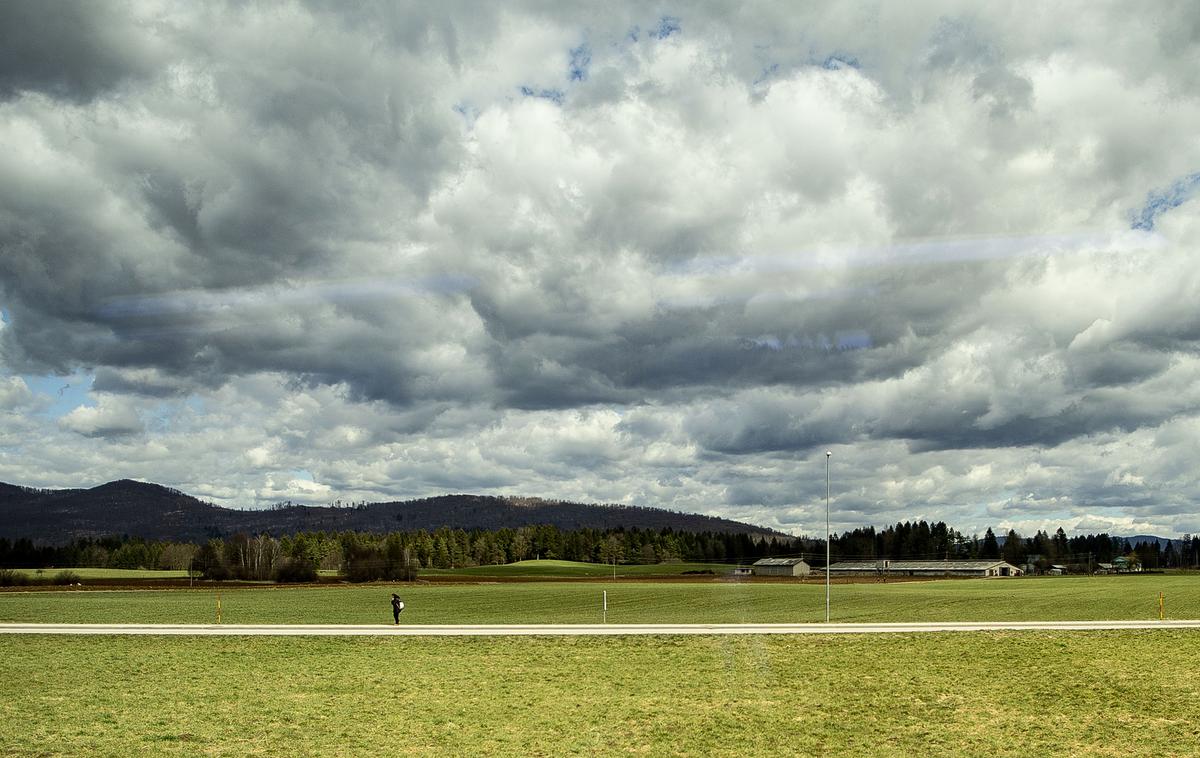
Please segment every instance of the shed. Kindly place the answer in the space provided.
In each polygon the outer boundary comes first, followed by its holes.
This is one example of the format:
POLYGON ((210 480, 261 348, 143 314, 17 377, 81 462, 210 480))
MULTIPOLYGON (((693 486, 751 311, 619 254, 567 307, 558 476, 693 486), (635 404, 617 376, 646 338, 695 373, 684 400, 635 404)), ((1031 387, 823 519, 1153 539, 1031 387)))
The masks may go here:
POLYGON ((754 575, 765 576, 805 576, 811 573, 811 567, 801 558, 764 558, 755 562, 752 567, 754 575))

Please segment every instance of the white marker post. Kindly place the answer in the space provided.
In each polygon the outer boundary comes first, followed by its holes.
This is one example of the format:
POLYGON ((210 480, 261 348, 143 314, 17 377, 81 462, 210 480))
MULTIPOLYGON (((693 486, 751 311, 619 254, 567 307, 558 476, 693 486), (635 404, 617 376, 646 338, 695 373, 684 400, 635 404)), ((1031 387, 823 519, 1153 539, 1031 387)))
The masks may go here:
POLYGON ((607 609, 607 590, 603 591, 602 610, 602 617, 603 623, 606 623, 607 609))

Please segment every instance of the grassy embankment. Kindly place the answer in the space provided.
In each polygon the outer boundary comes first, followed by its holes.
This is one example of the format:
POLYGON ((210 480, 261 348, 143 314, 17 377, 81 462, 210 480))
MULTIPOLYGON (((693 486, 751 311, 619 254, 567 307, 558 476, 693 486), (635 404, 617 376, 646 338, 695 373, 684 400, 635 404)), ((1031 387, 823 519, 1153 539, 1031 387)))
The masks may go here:
MULTIPOLYGON (((824 620, 824 587, 818 584, 735 582, 587 582, 341 585, 223 589, 221 595, 224 623, 389 623, 388 595, 399 590, 408 606, 401 621, 410 624, 495 623, 591 623, 601 621, 601 592, 607 590, 609 623, 670 623, 815 622, 824 620)), ((1009 580, 950 580, 907 583, 834 585, 831 619, 846 622, 889 621, 1089 620, 1157 618, 1157 593, 1165 592, 1167 618, 1200 618, 1200 575, 1157 575, 1109 577, 1063 577, 1009 580)), ((0 622, 172 623, 211 623, 215 614, 216 590, 207 588, 170 590, 0 592, 0 622)))
POLYGON ((0 681, 6 682, 0 706, 0 755, 277 755, 282 756, 433 755, 551 756, 568 755, 741 756, 754 755, 897 756, 1193 756, 1200 736, 1200 650, 1195 634, 1177 631, 1146 632, 1018 633, 800 637, 492 638, 74 638, 31 636, 0 638, 0 681))

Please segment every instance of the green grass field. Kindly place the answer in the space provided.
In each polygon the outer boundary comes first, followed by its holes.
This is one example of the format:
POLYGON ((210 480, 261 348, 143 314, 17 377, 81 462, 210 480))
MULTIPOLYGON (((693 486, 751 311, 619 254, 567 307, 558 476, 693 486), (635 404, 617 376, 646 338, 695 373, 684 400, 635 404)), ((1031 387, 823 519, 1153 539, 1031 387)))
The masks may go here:
POLYGON ((421 569, 421 577, 456 576, 503 579, 512 578, 602 578, 611 577, 624 578, 663 577, 678 576, 687 573, 708 572, 721 576, 730 576, 734 567, 728 564, 714 564, 683 562, 674 562, 651 564, 602 564, 557 560, 527 560, 504 565, 493 565, 448 569, 421 569))
MULTIPOLYGON (((493 578, 499 579, 602 578, 614 576, 613 565, 556 560, 529 560, 503 565, 492 565, 446 569, 423 569, 420 576, 429 578, 446 577, 493 578)), ((188 578, 187 571, 80 567, 17 570, 30 578, 49 580, 61 571, 71 571, 84 580, 171 580, 188 578)), ((686 573, 707 572, 722 576, 730 575, 734 567, 727 564, 713 564, 682 562, 617 565, 615 571, 617 578, 642 578, 680 576, 686 573)), ((339 573, 334 570, 320 570, 320 575, 334 578, 339 573)))
MULTIPOLYGON (((220 590, 225 623, 390 623, 389 594, 397 590, 408 605, 401 621, 411 624, 494 623, 592 623, 601 620, 602 591, 608 591, 608 622, 619 623, 815 622, 824 620, 824 585, 817 584, 712 581, 693 582, 518 582, 392 585, 266 586, 220 590)), ((1157 593, 1164 592, 1168 619, 1200 619, 1200 575, 1155 575, 1005 580, 950 580, 906 583, 833 585, 831 619, 846 622, 889 621, 1091 620, 1158 618, 1157 593)), ((190 589, 108 591, 82 590, 0 591, 0 622, 158 623, 209 623, 215 618, 216 590, 207 588, 190 589)))
POLYGON ((187 571, 179 570, 118 569, 112 568, 76 567, 78 568, 49 568, 39 571, 35 569, 23 569, 17 570, 33 579, 51 579, 57 574, 63 571, 68 571, 77 575, 84 580, 108 579, 129 580, 160 579, 188 579, 187 571))
MULTIPOLYGON (((1151 629, 1137 632, 1019 632, 779 637, 431 638, 233 638, 0 636, 0 756, 148 755, 271 756, 443 755, 864 756, 1193 755, 1200 736, 1200 634, 1151 629)), ((262 587, 221 590, 224 623, 390 623, 388 596, 398 590, 407 601, 404 623, 582 623, 600 621, 600 592, 608 590, 610 623, 816 621, 824 618, 824 585, 813 583, 590 581, 262 587)), ((1168 618, 1200 618, 1200 576, 1162 575, 833 585, 834 621, 1157 618, 1157 593, 1166 593, 1168 618)), ((216 614, 214 589, 170 590, 13 590, 0 592, 0 621, 210 623, 216 614)))
POLYGON ((453 638, 218 638, 21 636, 0 638, 0 755, 11 756, 346 756, 373 755, 429 756, 915 756, 1192 756, 1200 739, 1200 647, 1197 635, 1179 631, 1015 633, 801 637, 453 638))

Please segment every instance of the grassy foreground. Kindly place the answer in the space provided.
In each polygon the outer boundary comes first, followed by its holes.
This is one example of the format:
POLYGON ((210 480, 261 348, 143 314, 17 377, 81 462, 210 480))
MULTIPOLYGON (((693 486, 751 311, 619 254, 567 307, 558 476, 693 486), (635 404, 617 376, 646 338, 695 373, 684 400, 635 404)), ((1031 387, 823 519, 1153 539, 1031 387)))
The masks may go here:
MULTIPOLYGON (((401 621, 408 624, 501 623, 592 623, 601 621, 602 592, 607 591, 609 623, 692 623, 815 622, 824 620, 824 587, 820 584, 709 582, 549 582, 484 584, 273 586, 220 590, 224 623, 390 623, 389 594, 397 590, 408 604, 401 621)), ((1158 592, 1165 592, 1167 619, 1200 619, 1200 575, 1159 575, 1003 580, 954 580, 906 583, 833 585, 831 620, 847 622, 886 621, 1091 620, 1158 618, 1158 592)), ((216 590, 198 589, 99 591, 0 591, 0 622, 155 623, 211 623, 215 618, 216 590)))
POLYGON ((0 638, 0 680, 6 684, 0 707, 0 756, 144 755, 273 756, 442 755, 542 756, 575 755, 732 756, 762 755, 895 756, 1191 756, 1200 737, 1200 647, 1195 634, 1177 631, 1022 633, 796 637, 459 638, 73 638, 29 636, 0 638))

